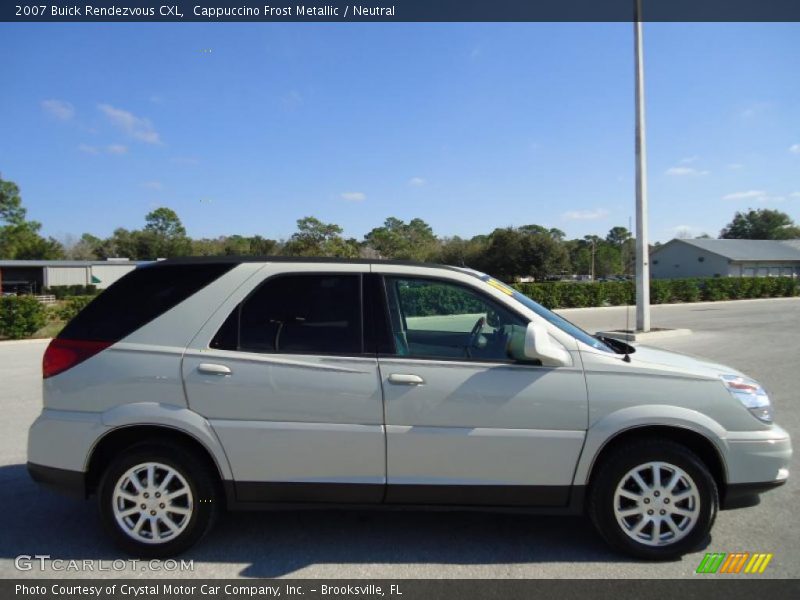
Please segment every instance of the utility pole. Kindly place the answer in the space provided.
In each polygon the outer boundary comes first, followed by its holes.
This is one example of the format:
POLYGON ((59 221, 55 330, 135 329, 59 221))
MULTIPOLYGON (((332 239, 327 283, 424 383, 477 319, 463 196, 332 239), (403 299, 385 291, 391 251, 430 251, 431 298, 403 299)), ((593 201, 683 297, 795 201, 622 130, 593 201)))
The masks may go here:
POLYGON ((648 222, 645 126, 644 79, 643 53, 642 44, 641 0, 635 0, 634 25, 635 75, 635 93, 636 115, 635 138, 636 173, 636 329, 640 332, 650 332, 650 290, 648 222))

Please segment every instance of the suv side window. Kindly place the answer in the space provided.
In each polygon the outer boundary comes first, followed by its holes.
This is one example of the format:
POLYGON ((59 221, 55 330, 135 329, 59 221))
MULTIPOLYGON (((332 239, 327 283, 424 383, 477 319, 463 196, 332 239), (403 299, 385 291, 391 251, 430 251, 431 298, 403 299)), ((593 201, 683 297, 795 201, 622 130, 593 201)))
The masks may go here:
POLYGON ((363 353, 362 334, 361 279, 360 274, 300 274, 296 275, 280 275, 267 280, 241 303, 228 318, 210 344, 212 348, 264 353, 342 354, 354 355, 363 353))
POLYGON ((390 320, 397 354, 403 356, 438 358, 455 358, 479 360, 511 360, 508 349, 512 336, 524 335, 526 323, 522 318, 465 286, 434 279, 386 277, 386 283, 390 320))

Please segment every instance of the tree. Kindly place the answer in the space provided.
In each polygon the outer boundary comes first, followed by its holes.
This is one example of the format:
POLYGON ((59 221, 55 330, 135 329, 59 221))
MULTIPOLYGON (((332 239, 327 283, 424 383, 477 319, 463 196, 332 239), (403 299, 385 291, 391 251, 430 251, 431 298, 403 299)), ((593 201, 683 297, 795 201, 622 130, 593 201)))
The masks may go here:
POLYGON ((133 232, 133 236, 137 250, 137 258, 148 260, 188 255, 191 251, 191 242, 180 219, 175 211, 166 207, 160 207, 147 214, 145 218, 146 225, 142 232, 133 232))
POLYGON ((632 239, 631 234, 627 228, 619 226, 614 226, 609 232, 606 237, 606 241, 611 244, 618 247, 622 247, 628 240, 632 239))
POLYGON ((556 240, 548 230, 528 227, 518 229, 510 227, 495 230, 489 237, 488 244, 485 250, 479 258, 476 268, 487 272, 499 278, 513 281, 530 275, 536 279, 544 279, 550 276, 558 276, 569 267, 569 255, 564 244, 556 240))
POLYGON ((479 235, 467 240, 463 239, 457 236, 441 240, 439 254, 435 260, 440 263, 457 266, 469 267, 480 269, 482 264, 482 258, 488 245, 489 236, 483 235, 479 235))
POLYGON ((339 225, 325 223, 313 217, 305 217, 297 221, 297 230, 283 248, 283 253, 292 256, 329 256, 345 258, 356 258, 359 254, 360 247, 357 241, 353 239, 345 239, 341 237, 342 229, 339 225))
POLYGON ((102 240, 88 233, 84 233, 79 240, 76 241, 70 236, 64 241, 65 257, 72 260, 98 260, 98 248, 102 245, 102 240))
POLYGON ((434 258, 439 252, 439 242, 430 226, 423 219, 415 218, 408 223, 394 217, 388 217, 382 227, 372 229, 364 238, 366 245, 375 250, 381 258, 423 261, 428 261, 434 258))
POLYGON ((26 220, 27 211, 22 203, 19 187, 13 182, 0 179, 0 220, 6 224, 0 227, 0 258, 15 259, 56 259, 63 258, 64 254, 62 245, 52 237, 45 238, 40 235, 41 223, 26 220))
POLYGON ((720 239, 763 239, 776 240, 800 238, 800 229, 787 214, 780 211, 768 209, 750 209, 745 213, 737 211, 733 219, 720 233, 720 239))
POLYGON ((147 214, 145 218, 145 230, 150 231, 164 237, 186 236, 186 231, 180 219, 175 211, 166 207, 160 207, 147 214))

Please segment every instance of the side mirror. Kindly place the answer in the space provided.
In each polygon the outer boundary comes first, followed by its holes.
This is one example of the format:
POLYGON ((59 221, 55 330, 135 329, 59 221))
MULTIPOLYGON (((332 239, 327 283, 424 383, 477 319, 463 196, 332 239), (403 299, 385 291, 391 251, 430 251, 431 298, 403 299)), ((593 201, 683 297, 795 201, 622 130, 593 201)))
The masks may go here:
POLYGON ((543 324, 533 322, 528 324, 523 335, 513 336, 510 350, 513 357, 522 360, 540 360, 544 366, 570 366, 572 362, 569 352, 557 341, 552 338, 543 324))

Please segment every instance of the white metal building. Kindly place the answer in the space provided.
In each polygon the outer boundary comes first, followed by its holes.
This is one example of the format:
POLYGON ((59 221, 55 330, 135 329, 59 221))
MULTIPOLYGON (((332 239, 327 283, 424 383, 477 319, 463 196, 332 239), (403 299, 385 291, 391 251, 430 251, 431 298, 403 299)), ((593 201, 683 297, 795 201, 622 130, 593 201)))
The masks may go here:
POLYGON ((674 239, 650 252, 650 271, 653 278, 667 279, 691 277, 779 277, 783 276, 800 277, 800 240, 751 240, 729 239, 674 239))
POLYGON ((0 292, 17 292, 41 294, 46 288, 75 285, 94 285, 99 289, 105 289, 124 275, 136 268, 140 263, 124 259, 109 259, 104 261, 31 260, 0 260, 0 292))

